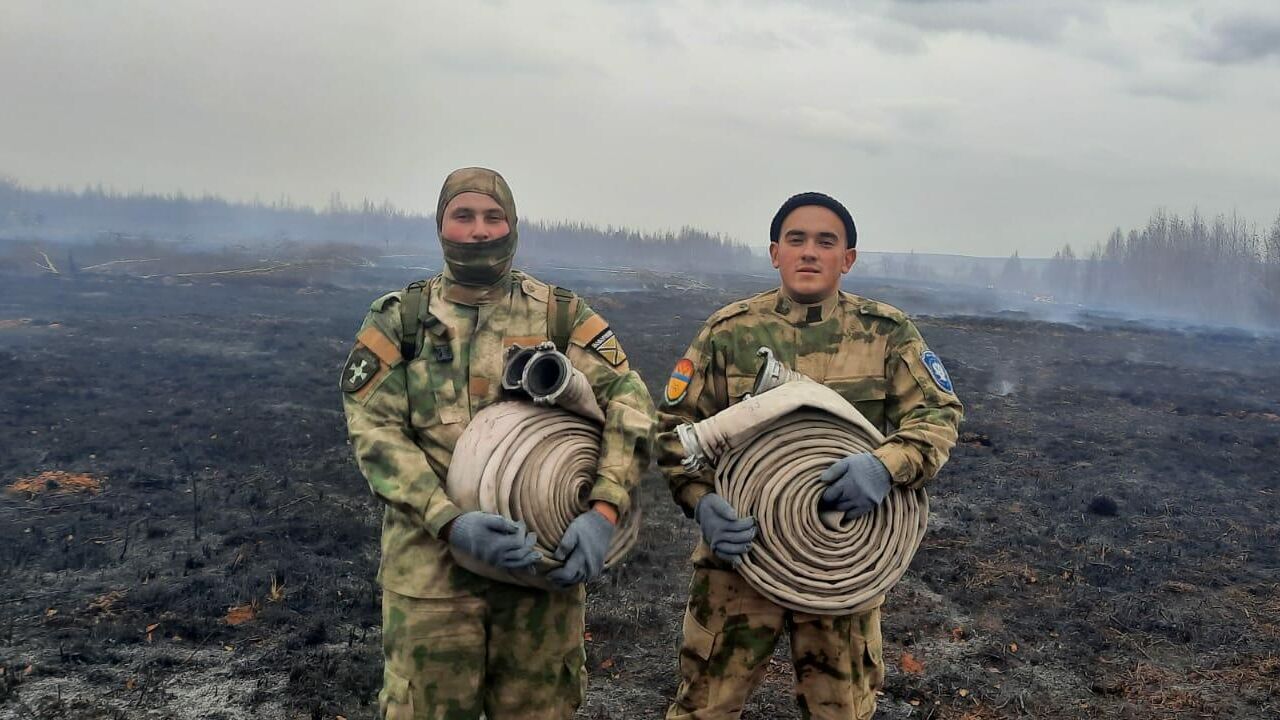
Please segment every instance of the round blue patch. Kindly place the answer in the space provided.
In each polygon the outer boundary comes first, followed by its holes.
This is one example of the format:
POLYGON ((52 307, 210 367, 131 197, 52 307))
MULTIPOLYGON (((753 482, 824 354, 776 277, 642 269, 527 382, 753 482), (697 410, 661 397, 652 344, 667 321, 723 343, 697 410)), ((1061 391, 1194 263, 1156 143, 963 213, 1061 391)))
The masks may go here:
POLYGON ((939 388, 948 393, 953 393, 953 385, 948 373, 939 357, 933 351, 927 350, 921 356, 922 361, 932 378, 939 388))

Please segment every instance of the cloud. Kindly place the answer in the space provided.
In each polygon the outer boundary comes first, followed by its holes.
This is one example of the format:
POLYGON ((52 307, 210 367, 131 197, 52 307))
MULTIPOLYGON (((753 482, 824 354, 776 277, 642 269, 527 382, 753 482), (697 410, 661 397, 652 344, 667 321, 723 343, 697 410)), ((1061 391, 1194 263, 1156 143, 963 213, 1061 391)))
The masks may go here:
POLYGON ((1172 78, 1141 78, 1130 83, 1125 87, 1128 93, 1137 97, 1162 99, 1188 103, 1199 103, 1214 96, 1213 86, 1208 81, 1172 78))
POLYGON ((1280 58, 1280 17, 1270 17, 1246 15, 1239 15, 1218 21, 1204 33, 1192 37, 1188 42, 1191 54, 1198 59, 1220 65, 1230 65, 1260 62, 1280 58))
POLYGON ((1011 40, 1036 44, 1056 44, 1073 24, 1096 25, 1103 20, 1102 11, 1093 5, 1050 0, 1042 2, 1027 2, 1020 0, 895 0, 886 5, 885 16, 927 31, 982 34, 1011 40))

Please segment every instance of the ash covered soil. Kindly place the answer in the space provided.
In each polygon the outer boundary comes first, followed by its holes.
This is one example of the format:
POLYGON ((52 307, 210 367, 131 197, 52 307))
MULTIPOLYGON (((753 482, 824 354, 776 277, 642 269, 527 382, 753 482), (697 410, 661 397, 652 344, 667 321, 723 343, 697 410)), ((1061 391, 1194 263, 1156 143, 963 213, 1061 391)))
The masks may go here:
MULTIPOLYGON (((369 300, 410 278, 343 288, 314 279, 210 284, 109 277, 66 279, 5 276, 0 293, 0 530, 0 716, 26 718, 372 717, 380 676, 379 600, 375 577, 380 508, 368 493, 347 447, 336 376, 369 300)), ((959 447, 931 490, 930 532, 906 579, 890 596, 884 614, 888 674, 878 718, 1261 718, 1280 714, 1280 482, 1280 341, 1233 332, 1159 330, 1117 321, 1038 322, 1021 316, 929 317, 931 294, 868 286, 856 290, 918 312, 921 331, 947 364, 968 410, 959 447)), ((590 688, 582 718, 657 718, 674 692, 678 634, 696 528, 673 505, 659 476, 644 479, 645 533, 630 559, 591 587, 588 613, 590 688)), ((765 286, 758 278, 731 290, 584 292, 611 323, 655 395, 701 321, 721 304, 765 286)), ((795 718, 786 648, 781 646, 744 717, 795 718)))

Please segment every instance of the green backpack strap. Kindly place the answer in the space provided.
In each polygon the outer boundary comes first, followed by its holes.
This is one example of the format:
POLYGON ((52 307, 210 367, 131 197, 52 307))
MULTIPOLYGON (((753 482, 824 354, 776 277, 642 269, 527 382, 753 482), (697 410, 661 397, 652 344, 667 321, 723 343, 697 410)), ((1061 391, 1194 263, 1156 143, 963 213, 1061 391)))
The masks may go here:
POLYGON ((420 318, 420 313, 423 308, 425 291, 430 281, 416 281, 406 288, 402 297, 401 318, 402 322, 401 345, 401 352, 405 362, 409 362, 416 358, 421 347, 423 327, 420 318))
POLYGON ((450 343, 451 335, 449 328, 429 311, 429 306, 433 280, 417 281, 408 286, 403 294, 401 352, 406 362, 416 359, 424 346, 424 331, 432 337, 433 356, 439 362, 447 363, 453 361, 453 356, 450 343))
POLYGON ((548 336, 558 351, 566 353, 573 330, 573 323, 578 311, 579 299, 571 290, 552 285, 547 317, 548 336))

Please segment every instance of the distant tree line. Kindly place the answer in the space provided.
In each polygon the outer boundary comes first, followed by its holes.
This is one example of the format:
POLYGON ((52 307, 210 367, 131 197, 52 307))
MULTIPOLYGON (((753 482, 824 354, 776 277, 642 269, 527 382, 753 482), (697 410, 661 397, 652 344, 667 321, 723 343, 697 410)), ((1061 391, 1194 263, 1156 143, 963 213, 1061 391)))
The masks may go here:
POLYGON ((589 224, 566 222, 522 222, 520 232, 521 253, 527 258, 536 258, 540 263, 555 262, 557 258, 578 266, 609 267, 638 267, 662 270, 696 270, 722 272, 758 270, 759 262, 748 247, 736 243, 722 234, 714 234, 686 226, 677 232, 643 233, 625 228, 607 227, 603 229, 589 224))
POLYGON ((1078 255, 1069 244, 1058 251, 1039 273, 1025 271, 1017 252, 1007 260, 996 284, 1003 289, 1018 290, 1051 296, 1058 301, 1077 302, 1093 306, 1134 309, 1155 314, 1213 320, 1236 324, 1280 325, 1280 215, 1266 231, 1234 214, 1217 216, 1210 222, 1197 211, 1186 218, 1160 210, 1153 214, 1145 227, 1127 232, 1115 228, 1105 243, 1097 243, 1085 256, 1078 255))
POLYGON ((0 234, 12 237, 36 237, 60 240, 87 240, 104 233, 146 235, 167 239, 184 239, 194 245, 206 247, 246 241, 297 241, 316 243, 400 244, 434 231, 433 219, 401 210, 386 202, 375 204, 367 199, 355 206, 344 203, 339 195, 331 196, 328 208, 321 210, 295 203, 285 196, 273 201, 233 202, 214 195, 123 193, 93 185, 78 191, 69 188, 33 189, 0 179, 0 234))
MULTIPOLYGON (((335 192, 323 210, 295 203, 286 196, 273 201, 234 202, 214 195, 123 193, 97 186, 82 188, 34 189, 0 178, 0 238, 75 241, 148 242, 151 238, 177 242, 195 249, 213 249, 241 244, 267 245, 275 249, 323 245, 354 246, 372 255, 395 252, 439 253, 434 216, 401 210, 387 201, 350 203, 335 192)), ((625 228, 601 228, 581 222, 521 222, 521 255, 525 263, 660 269, 744 270, 753 267, 751 251, 724 236, 686 227, 677 232, 645 233, 625 228)))

